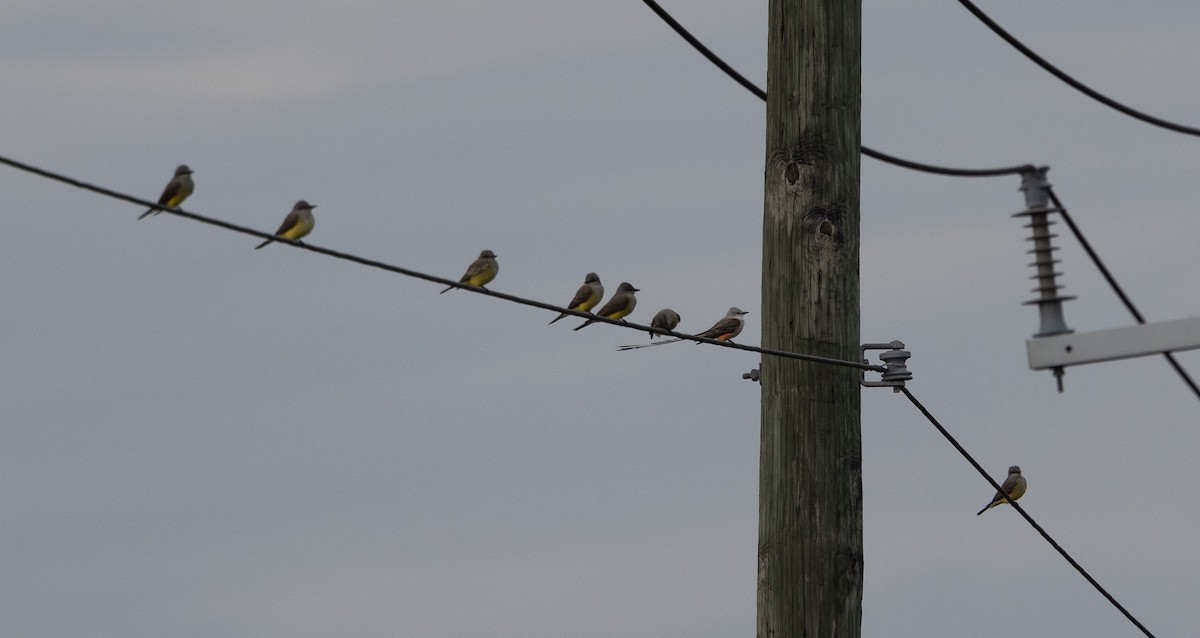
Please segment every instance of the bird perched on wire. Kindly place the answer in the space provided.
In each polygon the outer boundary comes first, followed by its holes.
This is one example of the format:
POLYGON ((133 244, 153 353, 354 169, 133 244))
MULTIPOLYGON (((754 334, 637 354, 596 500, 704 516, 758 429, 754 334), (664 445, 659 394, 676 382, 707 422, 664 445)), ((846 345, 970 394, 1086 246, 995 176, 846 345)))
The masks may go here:
MULTIPOLYGON (((694 336, 732 342, 732 338, 738 336, 744 327, 744 322, 741 317, 749 313, 736 307, 731 307, 723 318, 706 331, 697 334, 694 336)), ((684 340, 680 338, 674 338, 654 343, 618 346, 617 350, 622 351, 668 344, 684 340)))
MULTIPOLYGON (((582 312, 588 312, 600 301, 604 293, 604 288, 595 272, 586 274, 584 282, 578 289, 570 302, 566 307, 571 310, 582 312)), ((569 315, 564 312, 551 321, 548 326, 569 315)))
MULTIPOLYGON (((651 328, 656 328, 667 331, 672 331, 677 327, 681 320, 680 314, 669 308, 664 308, 654 315, 650 324, 651 328)), ((657 333, 651 332, 650 339, 654 339, 657 333)))
POLYGON ((254 248, 260 249, 279 238, 298 241, 309 234, 315 226, 315 219, 311 210, 317 207, 308 203, 304 200, 299 200, 288 214, 273 238, 268 239, 254 248))
MULTIPOLYGON (((639 290, 627 282, 622 282, 612 297, 594 314, 598 317, 624 321, 624 317, 628 316, 635 308, 637 301, 635 295, 639 290)), ((573 330, 577 331, 593 323, 596 319, 589 319, 573 330)))
POLYGON ((1025 493, 1027 486, 1027 480, 1022 476, 1020 467, 1014 465, 1009 468, 1008 472, 1008 476, 1001 486, 1001 491, 997 493, 990 503, 978 512, 977 516, 990 509, 999 505, 1010 502, 1005 497, 1005 493, 1013 501, 1017 500, 1025 493))
POLYGON ((744 322, 741 317, 749 313, 747 311, 743 311, 736 307, 731 307, 727 312, 724 318, 719 321, 709 329, 695 336, 713 339, 720 341, 732 341, 732 339, 740 334, 744 327, 744 322))
MULTIPOLYGON (((493 280, 498 273, 498 263, 492 250, 482 250, 478 257, 467 269, 459 281, 460 284, 486 289, 485 285, 493 280)), ((438 294, 443 294, 457 286, 449 286, 438 294)))
MULTIPOLYGON (((194 192, 194 184, 191 176, 194 172, 186 165, 179 165, 176 170, 174 176, 168 183, 158 201, 158 206, 173 208, 178 206, 194 192)), ((141 219, 152 214, 156 215, 161 212, 161 208, 151 207, 137 219, 141 219)))

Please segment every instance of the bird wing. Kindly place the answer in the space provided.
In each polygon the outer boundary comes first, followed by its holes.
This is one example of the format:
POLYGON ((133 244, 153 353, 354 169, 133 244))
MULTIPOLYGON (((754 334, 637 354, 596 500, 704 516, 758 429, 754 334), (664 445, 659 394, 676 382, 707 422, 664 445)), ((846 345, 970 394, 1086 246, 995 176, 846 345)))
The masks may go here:
POLYGON ((633 297, 626 293, 620 293, 608 301, 596 314, 602 316, 606 316, 623 311, 628 307, 633 297))
POLYGON ((285 218, 283 222, 277 231, 275 235, 281 235, 296 226, 299 221, 299 214, 296 210, 292 210, 285 218))
MULTIPOLYGON (((1011 496, 1018 484, 1018 479, 1013 476, 1009 476, 1003 483, 1001 487, 1004 493, 1011 496)), ((1002 500, 998 494, 996 499, 1002 500)))
POLYGON ((710 338, 716 338, 733 332, 739 328, 742 320, 737 317, 728 317, 717 322, 714 326, 696 336, 700 336, 710 338))
POLYGON ((460 281, 460 282, 466 282, 473 277, 482 273, 486 269, 488 260, 481 258, 476 260, 470 265, 460 281))
POLYGON ((159 206, 164 206, 179 193, 183 186, 180 179, 176 178, 171 180, 167 185, 164 190, 158 201, 159 206))
POLYGON ((579 287, 575 295, 567 307, 571 309, 575 309, 582 304, 589 300, 592 296, 593 290, 590 284, 585 284, 579 287))

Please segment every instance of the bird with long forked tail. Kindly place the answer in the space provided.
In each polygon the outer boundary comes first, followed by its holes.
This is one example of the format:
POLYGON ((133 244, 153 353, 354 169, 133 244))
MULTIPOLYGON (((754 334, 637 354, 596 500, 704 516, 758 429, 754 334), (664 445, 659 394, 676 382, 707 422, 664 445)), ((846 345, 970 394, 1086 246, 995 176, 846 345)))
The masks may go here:
MULTIPOLYGON (((731 307, 723 318, 706 331, 697 334, 694 336, 732 342, 732 338, 739 335, 744 327, 744 321, 741 317, 749 313, 736 307, 731 307)), ((684 340, 680 338, 675 338, 647 344, 635 344, 619 346, 617 351, 623 351, 669 344, 684 340)))
POLYGON ((732 339, 740 334, 744 327, 744 322, 741 317, 749 313, 746 311, 742 311, 736 307, 731 307, 727 312, 724 318, 719 321, 709 329, 695 336, 713 339, 720 341, 732 341, 732 339))

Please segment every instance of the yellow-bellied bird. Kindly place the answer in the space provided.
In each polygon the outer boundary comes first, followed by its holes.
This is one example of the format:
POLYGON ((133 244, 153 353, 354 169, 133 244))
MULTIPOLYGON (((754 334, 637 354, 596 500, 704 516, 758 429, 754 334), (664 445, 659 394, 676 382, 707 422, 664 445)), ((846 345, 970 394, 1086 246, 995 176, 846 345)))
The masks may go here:
MULTIPOLYGON (((468 268, 459 281, 460 284, 486 289, 485 285, 493 280, 498 273, 498 265, 495 254, 490 250, 483 250, 478 257, 468 268)), ((450 286, 440 292, 439 295, 456 287, 455 286, 450 286)))
MULTIPOLYGON (((599 317, 624 321, 624 317, 628 316, 635 308, 637 301, 634 293, 640 291, 627 282, 622 282, 613 296, 594 314, 599 317)), ((594 318, 588 320, 573 330, 579 330, 594 322, 594 318)))
MULTIPOLYGON (((585 277, 584 283, 577 290, 574 297, 566 307, 571 310, 582 312, 587 312, 602 300, 604 289, 597 273, 588 273, 585 277)), ((569 315, 566 313, 562 313, 551 321, 548 326, 569 315)))
POLYGON ((1025 493, 1027 486, 1027 480, 1022 476, 1020 467, 1014 465, 1009 468, 1008 472, 1008 476, 1001 486, 1002 491, 997 493, 990 503, 978 512, 977 516, 991 508, 1009 502, 1004 496, 1006 493, 1013 502, 1017 500, 1025 493))
MULTIPOLYGON (((297 241, 306 236, 312 231, 315 225, 315 220, 311 210, 317 207, 302 200, 295 203, 293 210, 287 216, 275 234, 279 238, 297 241)), ((273 242, 275 238, 271 238, 254 248, 259 249, 273 242)))
MULTIPOLYGON (((159 206, 173 208, 178 206, 194 192, 194 184, 191 176, 194 172, 186 165, 179 165, 176 170, 174 176, 168 183, 158 201, 159 206)), ((151 214, 157 215, 162 209, 153 207, 142 214, 138 219, 142 219, 151 214)))

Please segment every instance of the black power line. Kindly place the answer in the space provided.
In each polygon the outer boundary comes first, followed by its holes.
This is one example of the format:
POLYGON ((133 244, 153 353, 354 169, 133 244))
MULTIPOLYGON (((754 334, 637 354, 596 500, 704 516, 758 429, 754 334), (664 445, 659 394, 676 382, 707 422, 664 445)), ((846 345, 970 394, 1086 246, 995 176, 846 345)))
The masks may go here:
POLYGON ((978 19, 1000 37, 1032 61, 1062 81, 1091 98, 1122 113, 1153 125, 1184 134, 1200 136, 1200 129, 1175 123, 1144 113, 1097 92, 1059 69, 1030 49, 1000 26, 969 0, 959 0, 960 3, 978 19))
POLYGON ((766 91, 756 85, 731 67, 696 38, 657 3, 653 0, 643 0, 646 5, 653 11, 679 35, 712 63, 749 91, 764 101, 768 98, 766 91))
MULTIPOLYGON (((1148 637, 1154 638, 1153 634, 1127 610, 1108 592, 1076 561, 1020 506, 1011 499, 1007 502, 1066 560, 1099 592, 1130 621, 1148 637)), ((958 442, 915 397, 906 387, 901 386, 900 389, 910 401, 953 446, 985 479, 999 494, 1004 492, 1001 487, 987 472, 958 442)))
MULTIPOLYGON (((914 170, 947 175, 969 177, 983 177, 1022 173, 1032 169, 1030 165, 991 169, 964 169, 939 167, 906 160, 875 151, 863 146, 862 153, 876 159, 914 170)), ((765 101, 767 96, 766 92, 752 83, 722 60, 693 36, 653 0, 642 1, 690 44, 720 69, 748 90, 765 101)), ((1077 562, 1030 516, 1014 501, 1008 500, 1010 504, 1019 512, 1036 531, 1115 607, 1147 636, 1153 638, 1152 634, 1110 594, 1077 562)), ((899 388, 913 404, 968 461, 999 494, 1003 492, 1001 487, 914 396, 906 387, 899 388)), ((1096 265, 1101 266, 1097 256, 1096 265)), ((1118 293, 1124 300, 1124 294, 1118 293)))
MULTIPOLYGON (((1062 204, 1052 189, 1049 189, 1049 196, 1054 206, 1058 208, 1063 219, 1082 247, 1117 296, 1130 313, 1139 324, 1145 324, 1146 320, 1138 309, 1116 280, 1100 257, 1080 230, 1067 210, 1062 204)), ((1164 357, 1188 387, 1200 400, 1200 388, 1171 352, 1162 352, 1164 357)))
MULTIPOLYGON (((861 145, 861 152, 868 157, 908 169, 937 174, 964 177, 985 177, 1018 174, 1034 168, 1030 165, 1026 165, 985 169, 967 169, 936 166, 899 158, 861 145)), ((734 69, 697 39, 654 0, 642 0, 653 11, 679 35, 712 63, 749 91, 765 102, 768 94, 734 69)))
POLYGON ((896 157, 864 146, 859 146, 862 154, 887 163, 917 171, 950 176, 963 177, 989 177, 1018 174, 1035 169, 1031 164, 987 169, 969 169, 944 167, 925 164, 896 157))
POLYGON ((186 211, 181 208, 166 208, 153 202, 101 187, 1 156, 0 162, 17 169, 120 200, 155 209, 236 232, 267 239, 320 254, 376 268, 521 304, 576 316, 596 322, 600 322, 640 331, 768 355, 885 373, 887 369, 883 366, 740 344, 654 328, 650 326, 606 318, 510 294, 465 285, 456 280, 447 279, 394 265, 306 243, 280 238, 272 234, 186 211))
MULTIPOLYGON (((861 154, 898 166, 923 172, 960 177, 988 177, 1022 173, 1036 169, 1031 165, 1027 165, 986 169, 968 169, 934 166, 899 158, 861 145, 861 154)), ((752 93, 765 101, 767 93, 736 71, 697 39, 659 5, 653 0, 642 1, 691 45, 711 62, 752 93)), ((1142 317, 1074 223, 1064 208, 1063 217, 1066 222, 1109 284, 1140 324, 1145 322, 1142 317)), ((1200 398, 1200 388, 1171 353, 1165 351, 1164 357, 1194 393, 1200 398)), ((1200 130, 1179 127, 1133 111, 1131 114, 1151 122, 1186 132, 1195 132, 1200 134, 1200 130)), ((1012 38, 979 11, 979 17, 1008 39, 1012 38)), ((1041 63, 1045 62, 1013 39, 1014 45, 1041 63)), ((960 0, 974 12, 978 10, 964 0, 960 0)), ((1051 196, 1057 206, 1061 207, 1051 190, 1051 196)), ((1050 70, 1058 75, 1062 73, 1051 66, 1050 70)), ((1068 82, 1075 82, 1068 77, 1064 77, 1068 82)), ((1084 92, 1091 91, 1083 87, 1084 92)))

